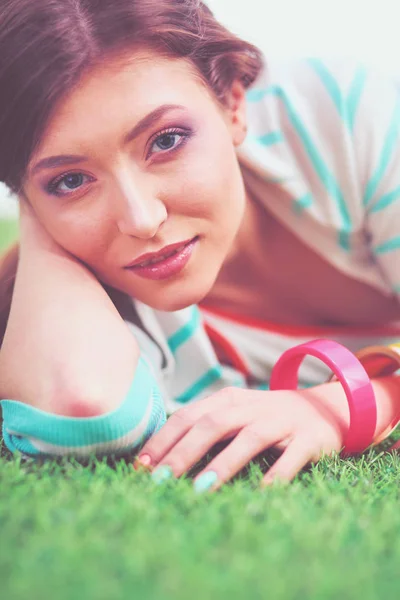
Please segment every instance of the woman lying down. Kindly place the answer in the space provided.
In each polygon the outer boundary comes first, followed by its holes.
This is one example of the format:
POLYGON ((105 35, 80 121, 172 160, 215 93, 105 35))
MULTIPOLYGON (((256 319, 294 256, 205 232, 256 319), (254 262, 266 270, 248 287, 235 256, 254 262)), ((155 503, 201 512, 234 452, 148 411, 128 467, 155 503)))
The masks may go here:
POLYGON ((3 258, 1 271, 2 341, 0 357, 0 385, 4 442, 11 451, 33 456, 124 454, 141 447, 137 460, 159 479, 182 476, 218 442, 231 440, 196 478, 197 489, 217 489, 261 452, 272 447, 282 452, 262 481, 291 480, 305 465, 333 452, 358 453, 388 436, 399 420, 400 312, 400 103, 392 81, 351 61, 311 59, 275 62, 219 24, 205 4, 196 0, 160 0, 157 4, 140 0, 8 0, 0 10, 0 178, 20 199, 20 240, 3 258))

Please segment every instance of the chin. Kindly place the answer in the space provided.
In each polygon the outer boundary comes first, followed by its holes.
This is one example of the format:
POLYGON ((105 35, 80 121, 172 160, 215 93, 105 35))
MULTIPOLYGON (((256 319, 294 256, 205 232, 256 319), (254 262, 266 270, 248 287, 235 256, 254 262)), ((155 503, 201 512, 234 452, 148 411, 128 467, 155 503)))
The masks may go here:
POLYGON ((213 286, 218 274, 217 270, 211 272, 201 273, 191 270, 182 277, 177 278, 175 281, 171 280, 167 280, 161 281, 150 287, 144 286, 140 289, 138 285, 132 286, 123 281, 124 285, 119 284, 113 284, 117 289, 131 297, 156 310, 167 312, 172 312, 180 310, 201 302, 208 294, 213 286))
POLYGON ((188 294, 183 292, 178 293, 173 296, 167 298, 166 295, 156 299, 152 298, 152 301, 141 300, 147 305, 156 310, 167 312, 174 312, 199 303, 207 294, 207 292, 203 294, 198 294, 192 293, 188 294))
POLYGON ((182 284, 175 286, 171 286, 171 289, 166 288, 158 294, 154 294, 150 297, 146 298, 141 298, 137 297, 140 301, 154 309, 166 312, 172 312, 180 310, 201 302, 208 294, 213 284, 208 285, 204 285, 205 282, 199 282, 195 286, 191 280, 191 282, 187 281, 186 285, 182 284))

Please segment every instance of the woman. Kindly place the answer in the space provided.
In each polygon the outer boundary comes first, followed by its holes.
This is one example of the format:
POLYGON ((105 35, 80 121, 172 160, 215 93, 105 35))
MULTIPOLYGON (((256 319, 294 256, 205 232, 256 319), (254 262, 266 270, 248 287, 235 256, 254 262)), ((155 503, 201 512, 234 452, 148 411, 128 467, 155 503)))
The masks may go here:
MULTIPOLYGON (((156 4, 142 0, 58 0, 8 0, 0 12, 0 178, 20 197, 21 221, 18 267, 0 363, 0 396, 2 401, 6 445, 32 456, 120 452, 148 439, 139 458, 142 465, 153 468, 156 480, 183 474, 219 440, 234 439, 195 480, 196 489, 215 489, 270 445, 284 451, 264 480, 291 479, 304 465, 343 447, 349 425, 348 405, 340 381, 324 383, 330 370, 317 360, 306 362, 299 376, 304 387, 319 384, 312 389, 267 391, 272 367, 284 350, 313 338, 331 338, 355 352, 372 344, 390 345, 400 334, 400 250, 398 148, 399 102, 392 83, 356 65, 312 60, 281 64, 266 63, 258 50, 221 27, 203 3, 196 0, 162 0, 156 4), (173 415, 164 427, 164 407, 173 415)), ((399 379, 393 375, 373 379, 370 391, 376 402, 367 414, 373 440, 381 438, 398 418, 399 379)), ((10 295, 10 275, 17 260, 15 248, 3 265, 3 299, 10 295)))

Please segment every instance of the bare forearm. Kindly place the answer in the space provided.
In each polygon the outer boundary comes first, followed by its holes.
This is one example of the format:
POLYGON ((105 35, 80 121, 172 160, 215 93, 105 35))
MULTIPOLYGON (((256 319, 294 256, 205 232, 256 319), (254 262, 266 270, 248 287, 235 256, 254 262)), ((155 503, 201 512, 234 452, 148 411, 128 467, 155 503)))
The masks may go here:
POLYGON ((81 409, 97 414, 115 409, 126 393, 132 379, 138 352, 137 344, 108 296, 93 274, 74 258, 50 248, 32 246, 21 252, 8 324, 0 357, 0 396, 19 400, 56 414, 66 414, 73 411, 74 397, 79 404, 83 393, 87 399, 86 408, 81 409))
MULTIPOLYGON (((379 438, 384 431, 400 416, 400 377, 392 376, 372 380, 372 384, 374 389, 377 405, 377 422, 374 437, 375 440, 379 438)), ((312 388, 313 397, 336 418, 343 431, 346 431, 349 425, 349 414, 348 403, 344 392, 340 382, 332 382, 312 388)))

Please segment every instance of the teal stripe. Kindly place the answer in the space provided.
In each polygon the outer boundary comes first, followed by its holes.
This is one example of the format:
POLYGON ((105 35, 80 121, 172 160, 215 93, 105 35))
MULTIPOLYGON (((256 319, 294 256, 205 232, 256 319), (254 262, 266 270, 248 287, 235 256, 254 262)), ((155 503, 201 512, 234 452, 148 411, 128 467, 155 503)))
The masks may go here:
POLYGON ((395 285, 393 289, 393 290, 395 293, 400 295, 400 284, 396 285, 395 285))
POLYGON ((195 307, 193 307, 192 315, 190 321, 187 323, 167 340, 168 345, 172 353, 173 353, 193 335, 195 331, 199 326, 200 322, 200 315, 199 310, 195 307))
POLYGON ((179 403, 186 403, 194 398, 220 378, 222 374, 222 370, 220 365, 216 365, 207 372, 188 389, 182 394, 174 399, 179 403))
POLYGON ((364 205, 368 205, 381 181, 381 180, 392 157, 393 153, 397 146, 400 122, 400 103, 396 103, 394 112, 384 144, 377 169, 368 183, 365 192, 363 201, 364 205))
POLYGON ((245 380, 244 377, 240 377, 242 378, 238 378, 232 381, 231 385, 234 387, 245 388, 247 388, 247 385, 245 380))
POLYGON ((283 102, 286 108, 290 120, 303 144, 305 150, 308 155, 321 182, 329 194, 335 200, 342 222, 342 228, 346 231, 351 230, 351 222, 350 217, 344 197, 335 179, 328 168, 316 147, 309 133, 291 104, 284 91, 280 87, 272 86, 265 91, 280 98, 283 102))
MULTIPOLYGON (((363 89, 365 85, 367 74, 365 68, 359 67, 352 82, 348 96, 345 102, 339 86, 335 79, 323 63, 317 59, 309 59, 308 62, 318 75, 336 107, 339 114, 350 129, 353 130, 356 112, 358 107, 363 89)), ((393 118, 385 141, 378 168, 368 184, 366 190, 364 198, 364 205, 368 204, 376 190, 383 176, 390 161, 397 142, 399 132, 400 118, 399 106, 396 105, 393 118)))
POLYGON ((269 383, 265 382, 265 383, 258 384, 256 388, 258 390, 264 390, 268 391, 270 388, 269 383))
POLYGON ((257 136, 257 141, 261 143, 261 144, 265 146, 269 146, 282 142, 284 139, 281 131, 273 131, 272 132, 265 134, 261 136, 257 136))
POLYGON ((365 84, 367 75, 366 69, 363 67, 359 67, 351 84, 349 93, 347 98, 347 102, 348 124, 351 131, 353 131, 355 119, 355 117, 357 110, 365 84))
POLYGON ((344 231, 340 231, 338 234, 338 243, 341 248, 347 251, 351 250, 350 241, 350 236, 348 232, 344 231))
POLYGON ((374 252, 378 254, 383 254, 400 249, 400 236, 398 236, 374 248, 374 252))
POLYGON ((317 74, 322 82, 335 105, 340 116, 346 120, 346 108, 340 88, 336 80, 321 60, 315 58, 311 58, 307 61, 317 74))
POLYGON ((347 127, 352 131, 354 127, 355 117, 361 96, 366 80, 367 73, 364 67, 358 68, 351 84, 347 98, 345 99, 337 81, 321 60, 312 58, 307 61, 319 77, 332 100, 340 116, 347 127))
POLYGON ((391 205, 395 203, 400 197, 400 186, 393 191, 388 193, 383 196, 371 207, 370 212, 375 213, 386 208, 391 205))
POLYGON ((134 378, 126 397, 119 407, 113 411, 96 417, 68 417, 52 414, 21 402, 12 400, 4 400, 0 402, 3 415, 3 426, 5 430, 15 431, 18 435, 39 439, 44 442, 61 446, 79 447, 115 440, 129 433, 142 422, 149 404, 156 396, 161 398, 155 378, 144 359, 140 356, 135 372, 134 378))
POLYGON ((301 197, 294 200, 293 203, 293 208, 295 212, 299 214, 307 208, 309 208, 313 203, 313 199, 312 195, 309 193, 301 197))
POLYGON ((246 97, 247 101, 256 103, 257 102, 261 101, 267 94, 268 93, 266 89, 251 89, 253 90, 249 90, 246 94, 246 97))

